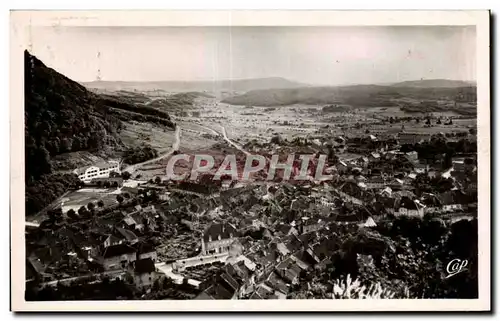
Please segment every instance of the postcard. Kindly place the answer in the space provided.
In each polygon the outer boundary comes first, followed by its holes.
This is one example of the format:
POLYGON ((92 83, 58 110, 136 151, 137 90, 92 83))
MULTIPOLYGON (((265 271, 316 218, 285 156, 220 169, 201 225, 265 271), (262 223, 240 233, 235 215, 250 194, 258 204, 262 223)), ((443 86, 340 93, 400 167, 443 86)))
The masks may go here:
POLYGON ((11 310, 16 311, 489 311, 491 307, 489 11, 11 11, 11 113, 11 310))

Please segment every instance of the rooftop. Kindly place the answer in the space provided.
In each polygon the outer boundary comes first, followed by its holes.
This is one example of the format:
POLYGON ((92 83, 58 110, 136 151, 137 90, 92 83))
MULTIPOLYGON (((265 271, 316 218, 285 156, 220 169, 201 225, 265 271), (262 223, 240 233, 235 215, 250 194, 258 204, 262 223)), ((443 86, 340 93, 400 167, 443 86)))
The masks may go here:
POLYGON ((125 254, 131 254, 136 253, 135 249, 125 244, 116 244, 118 245, 114 245, 107 247, 104 253, 104 258, 109 258, 119 256, 125 254))
POLYGON ((154 272, 155 270, 155 266, 153 261, 151 258, 147 258, 145 259, 141 259, 136 261, 135 264, 135 272, 139 274, 150 273, 154 272))
POLYGON ((229 223, 215 223, 211 225, 205 230, 203 237, 205 242, 208 242, 211 237, 212 242, 218 240, 219 236, 223 239, 228 239, 232 237, 230 236, 236 237, 238 232, 235 226, 229 223))

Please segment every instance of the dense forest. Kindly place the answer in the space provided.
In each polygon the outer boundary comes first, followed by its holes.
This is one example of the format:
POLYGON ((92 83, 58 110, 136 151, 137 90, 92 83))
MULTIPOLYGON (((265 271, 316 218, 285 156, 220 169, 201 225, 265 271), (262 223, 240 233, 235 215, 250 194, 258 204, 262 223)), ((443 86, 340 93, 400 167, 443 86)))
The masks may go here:
POLYGON ((175 127, 167 113, 145 106, 140 106, 123 101, 117 97, 113 99, 89 92, 86 88, 43 64, 44 63, 26 51, 24 55, 25 71, 25 171, 26 193, 26 214, 30 215, 40 210, 61 195, 69 186, 75 186, 78 179, 74 174, 61 175, 53 172, 52 157, 69 152, 85 151, 96 152, 107 146, 114 147, 123 145, 118 135, 123 126, 122 120, 128 120, 133 119, 139 121, 160 123, 171 128, 175 127))
POLYGON ((133 148, 128 149, 125 153, 124 156, 123 161, 128 164, 134 164, 139 163, 158 157, 158 151, 148 144, 143 144, 143 145, 133 148))
POLYGON ((43 175, 51 173, 50 157, 67 152, 86 150, 96 150, 105 145, 115 145, 119 144, 117 133, 120 129, 121 122, 112 116, 98 112, 94 107, 95 97, 82 86, 51 69, 46 67, 41 61, 25 51, 25 163, 26 183, 30 184, 37 180, 43 175))

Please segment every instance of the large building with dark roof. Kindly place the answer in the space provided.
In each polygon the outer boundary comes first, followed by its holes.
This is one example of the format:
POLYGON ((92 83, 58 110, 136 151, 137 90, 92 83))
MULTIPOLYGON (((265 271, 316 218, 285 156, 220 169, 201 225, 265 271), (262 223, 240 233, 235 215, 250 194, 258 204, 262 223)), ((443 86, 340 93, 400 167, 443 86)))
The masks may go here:
POLYGON ((232 224, 228 223, 214 223, 207 228, 204 233, 202 237, 202 254, 205 255, 219 253, 223 253, 228 252, 231 245, 235 240, 238 236, 238 232, 236 228, 232 224))
POLYGON ((137 258, 136 249, 125 244, 118 244, 107 247, 103 254, 104 258, 104 266, 106 270, 110 270, 125 269, 129 266, 130 263, 135 262, 137 258))

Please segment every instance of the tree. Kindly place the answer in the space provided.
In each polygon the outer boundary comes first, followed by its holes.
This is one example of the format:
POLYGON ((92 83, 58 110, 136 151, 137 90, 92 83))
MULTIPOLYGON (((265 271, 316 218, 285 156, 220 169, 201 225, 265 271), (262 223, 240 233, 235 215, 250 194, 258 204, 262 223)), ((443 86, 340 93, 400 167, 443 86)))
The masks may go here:
POLYGON ((81 206, 78 211, 78 214, 81 216, 85 216, 87 213, 87 208, 86 210, 85 206, 81 206))
POLYGON ((114 178, 119 177, 121 176, 115 171, 111 171, 109 175, 110 178, 114 178))
POLYGON ((470 128, 469 131, 470 135, 476 135, 477 134, 477 130, 474 128, 470 128))
POLYGON ((451 153, 447 152, 445 155, 444 162, 443 161, 443 166, 446 170, 447 169, 452 167, 452 157, 451 153))
POLYGON ((274 144, 281 144, 283 140, 281 136, 279 135, 274 135, 271 139, 271 141, 270 142, 274 144))
POLYGON ((69 209, 71 210, 68 210, 66 214, 69 218, 74 219, 78 218, 78 217, 76 213, 73 209, 69 209))
POLYGON ((158 176, 157 177, 156 175, 155 180, 154 182, 157 184, 160 184, 161 182, 161 178, 158 176))
POLYGON ((124 198, 126 199, 130 199, 131 196, 130 195, 127 191, 125 194, 124 192, 124 198))
POLYGON ((95 210, 95 205, 91 202, 89 202, 87 206, 87 209, 92 212, 93 212, 94 208, 95 210))
POLYGON ((57 208, 48 211, 47 214, 48 215, 50 220, 53 222, 61 221, 62 219, 62 210, 61 208, 57 208))
POLYGON ((120 203, 121 204, 124 200, 124 199, 119 193, 116 198, 119 204, 120 203))
POLYGON ((131 178, 131 174, 127 171, 123 171, 121 175, 124 180, 127 180, 131 178))
POLYGON ((160 289, 160 284, 159 279, 156 279, 153 284, 152 289, 152 291, 159 291, 160 289))
POLYGON ((97 203, 98 207, 103 208, 104 206, 104 202, 101 200, 100 199, 97 203))

